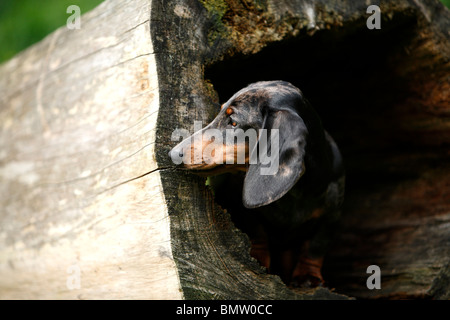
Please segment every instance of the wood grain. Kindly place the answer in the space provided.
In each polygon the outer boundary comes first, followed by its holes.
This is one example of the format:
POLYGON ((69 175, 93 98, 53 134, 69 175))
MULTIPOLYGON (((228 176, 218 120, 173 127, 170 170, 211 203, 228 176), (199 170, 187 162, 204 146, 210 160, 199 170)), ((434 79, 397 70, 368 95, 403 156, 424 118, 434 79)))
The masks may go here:
POLYGON ((94 10, 82 16, 82 29, 70 30, 62 27, 40 42, 1 66, 0 71, 1 104, 0 167, 1 188, 0 233, 0 298, 61 298, 79 299, 142 298, 177 299, 182 297, 176 270, 171 251, 168 215, 154 154, 155 129, 159 103, 158 80, 156 76, 156 66, 150 34, 150 1, 127 2, 114 0, 104 2, 94 10), (76 272, 80 272, 79 288, 73 288, 70 282, 76 272))

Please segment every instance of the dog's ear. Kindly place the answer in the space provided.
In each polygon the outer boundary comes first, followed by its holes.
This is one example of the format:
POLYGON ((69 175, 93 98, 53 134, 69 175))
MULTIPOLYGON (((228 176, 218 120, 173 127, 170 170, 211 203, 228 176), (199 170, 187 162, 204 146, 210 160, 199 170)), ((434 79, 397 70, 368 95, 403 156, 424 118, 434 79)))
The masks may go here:
MULTIPOLYGON (((264 165, 259 157, 256 164, 250 164, 244 181, 243 194, 243 203, 246 208, 255 208, 269 204, 277 200, 287 193, 299 179, 303 174, 305 170, 304 161, 306 142, 306 138, 308 131, 304 122, 298 114, 290 110, 285 109, 269 113, 265 121, 265 129, 267 129, 267 152, 271 161, 270 166, 279 165, 273 170, 267 170, 268 165, 264 165), (272 142, 272 136, 278 134, 278 146, 272 142)), ((258 141, 258 146, 260 149, 265 141, 258 141)))

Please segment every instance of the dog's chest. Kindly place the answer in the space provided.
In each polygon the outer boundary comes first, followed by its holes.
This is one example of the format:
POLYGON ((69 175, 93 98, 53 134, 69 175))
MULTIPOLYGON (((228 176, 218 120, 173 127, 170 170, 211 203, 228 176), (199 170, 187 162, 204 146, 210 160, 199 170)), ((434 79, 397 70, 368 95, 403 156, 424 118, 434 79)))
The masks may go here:
POLYGON ((326 191, 315 195, 309 194, 303 187, 294 187, 285 195, 280 199, 269 205, 259 208, 264 217, 270 225, 277 229, 290 230, 300 229, 305 224, 322 216, 325 210, 326 196, 326 191))

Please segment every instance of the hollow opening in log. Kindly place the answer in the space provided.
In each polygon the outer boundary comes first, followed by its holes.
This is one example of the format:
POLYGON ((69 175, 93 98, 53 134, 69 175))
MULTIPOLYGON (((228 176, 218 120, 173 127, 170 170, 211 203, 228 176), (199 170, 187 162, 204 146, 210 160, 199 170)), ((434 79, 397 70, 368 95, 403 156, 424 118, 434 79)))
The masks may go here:
MULTIPOLYGON (((393 264, 403 262, 405 269, 414 256, 390 260, 385 256, 391 245, 401 248, 402 244, 394 241, 408 241, 407 237, 393 240, 400 231, 405 232, 402 221, 441 214, 428 205, 433 201, 443 210, 449 207, 443 201, 442 175, 449 175, 448 165, 444 165, 449 156, 443 147, 448 132, 444 134, 439 125, 439 107, 445 108, 442 98, 423 95, 423 91, 434 90, 439 94, 446 84, 445 73, 440 73, 431 53, 427 56, 427 39, 417 37, 420 32, 417 17, 412 13, 395 14, 394 19, 382 21, 382 30, 368 30, 363 19, 338 28, 317 31, 312 35, 304 35, 271 44, 255 55, 235 55, 209 66, 204 76, 212 82, 222 103, 247 84, 263 80, 286 80, 299 87, 320 115, 324 126, 336 140, 344 156, 347 174, 346 195, 341 226, 336 241, 324 263, 324 276, 327 286, 336 288, 338 292, 358 296, 357 287, 368 292, 365 286, 367 276, 366 269, 370 264, 379 264, 381 269, 401 267, 393 264)), ((242 210, 240 192, 242 188, 242 176, 231 175, 215 178, 222 181, 233 177, 234 190, 223 197, 224 192, 216 192, 216 201, 230 212, 236 225, 246 231, 240 220, 242 210)), ((212 182, 213 187, 220 188, 221 183, 212 182)))

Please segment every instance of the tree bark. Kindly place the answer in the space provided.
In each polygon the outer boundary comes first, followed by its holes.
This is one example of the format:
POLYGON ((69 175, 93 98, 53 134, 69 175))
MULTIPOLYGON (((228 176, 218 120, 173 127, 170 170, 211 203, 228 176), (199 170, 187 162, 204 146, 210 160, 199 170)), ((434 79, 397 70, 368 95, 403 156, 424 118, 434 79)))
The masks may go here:
POLYGON ((448 199, 450 175, 448 147, 450 142, 449 69, 449 12, 437 1, 384 1, 381 5, 381 30, 367 30, 367 1, 327 1, 147 0, 131 1, 109 0, 83 16, 81 30, 60 29, 0 67, 0 189, 0 298, 71 298, 75 299, 116 298, 197 299, 340 299, 346 296, 366 298, 449 298, 450 210, 448 199), (325 263, 325 281, 335 292, 325 288, 307 291, 287 289, 278 276, 267 273, 251 255, 248 237, 233 224, 232 216, 238 214, 218 205, 204 179, 175 169, 167 153, 177 142, 171 136, 176 127, 192 131, 196 119, 205 124, 213 119, 222 101, 251 81, 285 79, 300 87, 319 112, 328 131, 335 137, 346 159, 348 189, 342 224, 325 263), (368 290, 366 268, 374 263, 381 268, 381 290, 368 290))
MULTIPOLYGON (((300 87, 319 112, 326 128, 336 139, 343 152, 347 169, 347 195, 342 222, 335 243, 325 261, 326 284, 337 292, 360 298, 448 298, 448 280, 448 267, 450 242, 449 215, 449 185, 448 146, 450 142, 449 102, 449 11, 438 1, 384 1, 381 6, 381 30, 368 30, 367 1, 229 1, 172 2, 158 19, 156 28, 152 28, 157 51, 175 53, 157 56, 162 90, 161 100, 164 107, 160 109, 157 142, 161 147, 157 159, 161 164, 168 164, 167 152, 174 143, 169 140, 171 130, 176 126, 192 130, 193 120, 211 121, 219 109, 219 105, 248 83, 261 80, 288 80, 300 87), (369 290, 366 285, 367 267, 374 264, 381 268, 381 289, 369 290)), ((218 290, 206 291, 202 282, 204 269, 211 275, 219 273, 221 277, 206 277, 206 284, 217 278, 216 288, 227 288, 226 283, 248 283, 232 279, 234 262, 235 256, 242 260, 246 252, 237 254, 232 244, 242 243, 228 236, 225 242, 204 236, 222 215, 220 209, 209 205, 208 196, 183 198, 195 184, 202 191, 204 180, 163 172, 162 180, 172 218, 173 250, 178 262, 181 284, 188 298, 216 296, 218 290), (203 251, 197 246, 212 254, 206 260, 203 251), (196 243, 193 255, 190 243, 196 243), (186 180, 173 184, 177 178, 186 180)), ((256 295, 246 297, 274 298, 272 294, 252 290, 256 295)), ((235 285, 233 289, 237 298, 242 289, 235 285)), ((245 269, 252 264, 246 259, 245 269)), ((218 297, 229 297, 225 292, 218 297)))

